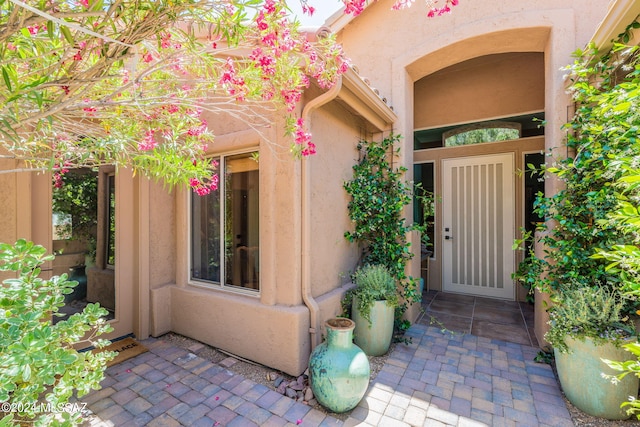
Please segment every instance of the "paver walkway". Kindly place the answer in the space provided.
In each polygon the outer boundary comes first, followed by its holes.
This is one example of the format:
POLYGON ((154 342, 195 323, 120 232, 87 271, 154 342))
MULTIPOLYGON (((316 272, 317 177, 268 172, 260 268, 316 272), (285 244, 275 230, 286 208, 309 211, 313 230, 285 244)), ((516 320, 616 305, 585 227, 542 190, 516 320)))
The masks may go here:
POLYGON ((93 426, 271 426, 352 426, 356 425, 397 426, 574 426, 550 366, 533 362, 537 348, 462 334, 442 333, 438 328, 414 324, 407 333, 413 343, 397 345, 384 366, 370 386, 365 397, 344 422, 280 394, 160 339, 149 339, 142 342, 150 351, 108 369, 101 389, 81 398, 95 415, 89 423, 93 426))

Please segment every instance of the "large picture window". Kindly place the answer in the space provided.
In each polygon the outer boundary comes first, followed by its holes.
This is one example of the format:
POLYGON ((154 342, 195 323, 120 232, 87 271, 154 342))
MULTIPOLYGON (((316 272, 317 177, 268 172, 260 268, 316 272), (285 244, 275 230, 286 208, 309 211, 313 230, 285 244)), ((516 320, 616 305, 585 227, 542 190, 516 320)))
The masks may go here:
POLYGON ((220 180, 218 189, 205 196, 191 195, 191 280, 218 285, 224 287, 240 288, 255 291, 259 291, 259 166, 256 152, 215 158, 219 165, 220 180))

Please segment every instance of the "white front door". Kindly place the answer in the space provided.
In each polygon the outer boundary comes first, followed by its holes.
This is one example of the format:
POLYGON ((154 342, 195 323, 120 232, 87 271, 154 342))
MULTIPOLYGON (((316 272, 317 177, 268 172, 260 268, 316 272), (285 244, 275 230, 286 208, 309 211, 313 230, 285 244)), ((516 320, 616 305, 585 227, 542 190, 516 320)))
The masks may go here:
POLYGON ((512 153, 450 159, 444 159, 442 163, 443 189, 443 228, 442 232, 443 264, 443 291, 514 300, 515 296, 514 285, 511 275, 515 267, 514 252, 512 246, 515 236, 514 224, 515 218, 514 187, 514 161, 512 153))

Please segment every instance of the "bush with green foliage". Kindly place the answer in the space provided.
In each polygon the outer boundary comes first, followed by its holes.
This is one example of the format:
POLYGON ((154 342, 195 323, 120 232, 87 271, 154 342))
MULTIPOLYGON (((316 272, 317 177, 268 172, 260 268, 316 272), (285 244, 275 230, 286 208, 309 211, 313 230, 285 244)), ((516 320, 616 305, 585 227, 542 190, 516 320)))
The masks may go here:
POLYGON ((371 323, 370 315, 371 309, 376 301, 385 301, 387 305, 394 307, 398 307, 398 297, 396 285, 396 280, 385 265, 367 264, 356 271, 353 276, 353 280, 356 286, 349 291, 348 299, 357 301, 357 307, 363 317, 371 323))
MULTIPOLYGON (((620 233, 620 221, 614 217, 620 208, 621 194, 617 183, 629 176, 629 169, 624 166, 625 162, 637 163, 638 143, 636 136, 639 126, 640 99, 637 95, 640 78, 636 48, 628 48, 616 45, 609 54, 602 56, 593 48, 587 52, 577 51, 577 61, 568 68, 570 84, 569 88, 577 107, 574 117, 566 126, 568 155, 565 159, 556 159, 553 165, 543 168, 543 173, 553 175, 564 184, 564 189, 551 196, 538 195, 535 205, 536 213, 547 220, 539 228, 547 233, 541 239, 546 248, 543 258, 529 257, 520 265, 516 278, 527 286, 549 292, 553 298, 570 286, 586 289, 601 286, 617 292, 628 292, 629 280, 611 269, 611 263, 601 254, 634 245, 638 238, 632 233, 620 233)), ((628 299, 625 311, 635 311, 633 299, 628 299)))
MULTIPOLYGON (((611 326, 620 333, 627 325, 626 317, 639 315, 637 299, 640 294, 640 160, 640 142, 637 138, 640 122, 640 47, 624 45, 631 39, 631 30, 640 28, 640 23, 633 22, 608 52, 600 52, 593 45, 587 51, 576 51, 577 60, 568 68, 569 88, 577 107, 575 115, 567 126, 569 132, 567 143, 571 155, 544 171, 555 175, 565 183, 566 189, 551 197, 538 196, 537 213, 551 221, 542 228, 549 233, 542 239, 547 248, 543 259, 531 257, 520 266, 517 276, 523 283, 550 293, 557 303, 550 309, 551 325, 547 338, 556 346, 564 333, 573 328, 570 333, 605 337, 605 326, 611 326), (566 319, 568 310, 574 306, 582 310, 587 317, 578 324, 566 319), (582 297, 602 300, 594 309, 573 300, 582 297)), ((631 373, 640 376, 640 359, 626 362, 608 361, 610 367, 623 371, 622 376, 631 373)), ((631 413, 640 413, 640 401, 633 399, 622 404, 631 413)), ((640 343, 630 343, 623 346, 634 354, 640 356, 640 343)))
POLYGON ((75 425, 82 421, 80 412, 50 411, 51 408, 64 408, 75 391, 79 398, 93 389, 99 389, 107 362, 115 356, 115 352, 79 352, 73 346, 84 341, 98 348, 108 345, 109 341, 95 338, 113 329, 103 318, 109 313, 97 304, 88 304, 82 312, 73 315, 52 325, 51 316, 61 316, 59 310, 64 304, 64 295, 72 292, 77 282, 68 281, 66 274, 46 279, 40 277, 42 264, 53 259, 53 255, 46 255, 46 248, 21 239, 13 245, 0 243, 0 269, 7 277, 0 288, 0 404, 11 409, 10 413, 1 413, 0 425, 5 426, 33 423, 40 426, 75 425), (43 406, 49 409, 43 413, 43 406))
POLYGON ((353 167, 353 178, 344 184, 344 188, 351 197, 348 207, 350 218, 354 225, 354 230, 345 232, 345 238, 350 242, 358 242, 363 249, 362 264, 384 265, 399 282, 401 290, 399 310, 396 316, 401 328, 409 327, 406 323, 399 320, 410 304, 420 301, 421 297, 417 280, 404 274, 406 263, 412 258, 411 243, 407 241, 407 232, 414 230, 424 233, 424 227, 417 224, 408 224, 403 215, 406 206, 411 203, 413 195, 413 184, 402 179, 407 168, 393 166, 392 159, 399 154, 400 148, 396 146, 401 137, 397 135, 391 135, 381 141, 361 141, 357 147, 360 153, 360 159, 353 167))
POLYGON ((598 286, 588 288, 568 286, 566 290, 561 293, 561 298, 550 313, 550 330, 546 333, 545 338, 555 348, 564 352, 568 350, 564 339, 569 336, 579 340, 589 337, 596 343, 601 342, 611 342, 622 344, 621 340, 628 338, 635 333, 635 329, 628 316, 624 313, 627 298, 622 294, 604 287, 598 286))

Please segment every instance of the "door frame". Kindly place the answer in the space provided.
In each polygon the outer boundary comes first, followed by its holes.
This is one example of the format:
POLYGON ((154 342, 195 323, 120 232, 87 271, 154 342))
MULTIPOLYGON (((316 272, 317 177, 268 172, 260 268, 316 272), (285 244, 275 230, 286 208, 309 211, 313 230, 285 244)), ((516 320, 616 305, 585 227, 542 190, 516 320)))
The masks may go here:
MULTIPOLYGON (((434 254, 430 261, 428 275, 429 290, 442 291, 442 247, 441 243, 443 226, 442 215, 442 197, 443 193, 441 160, 446 158, 467 157, 510 152, 514 153, 516 171, 525 170, 524 159, 524 153, 539 152, 545 152, 545 136, 536 136, 515 140, 454 147, 445 147, 417 150, 413 150, 413 164, 429 162, 435 162, 434 174, 436 209, 435 219, 434 254)), ((516 233, 522 228, 524 217, 523 208, 524 204, 523 199, 524 185, 521 178, 516 173, 515 198, 516 210, 515 225, 516 233)), ((527 290, 523 287, 517 284, 516 289, 517 300, 522 301, 526 300, 527 290)), ((516 251, 516 265, 522 258, 524 254, 522 251, 516 251)))

